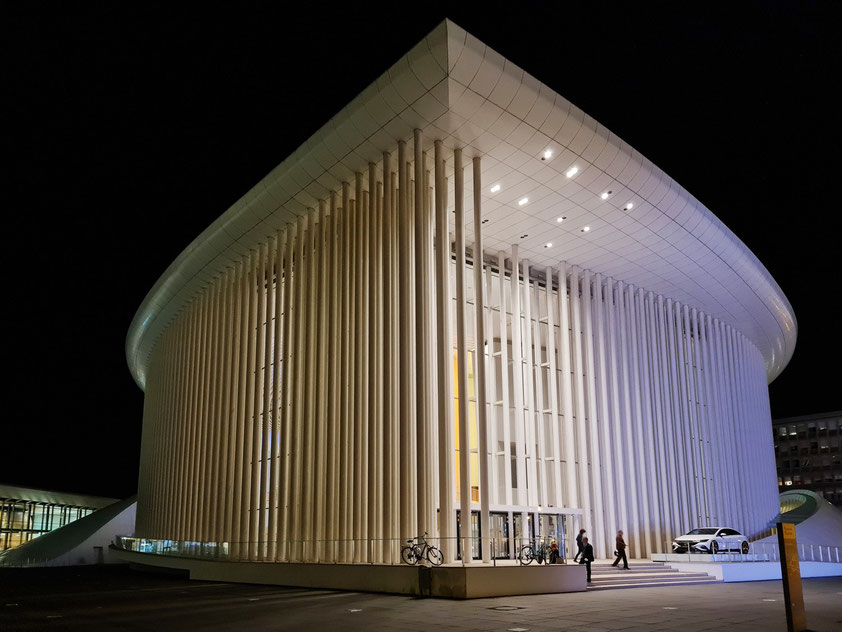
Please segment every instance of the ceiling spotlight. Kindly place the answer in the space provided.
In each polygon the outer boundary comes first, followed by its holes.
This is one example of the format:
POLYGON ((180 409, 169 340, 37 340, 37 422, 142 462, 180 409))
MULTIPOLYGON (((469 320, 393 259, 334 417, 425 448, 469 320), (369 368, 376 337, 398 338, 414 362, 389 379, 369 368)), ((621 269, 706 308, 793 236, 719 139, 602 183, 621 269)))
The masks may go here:
POLYGON ((529 201, 528 197, 524 197, 518 201, 518 205, 521 206, 525 205, 529 201))
POLYGON ((630 202, 625 206, 625 210, 627 211, 632 209, 634 205, 632 204, 634 203, 630 202))
POLYGON ((551 243, 553 242, 547 242, 544 247, 547 248, 551 248, 553 244, 551 243))
POLYGON ((566 216, 559 216, 556 221, 559 223, 563 222, 566 218, 566 216))
POLYGON ((572 166, 566 173, 566 177, 571 178, 577 174, 579 170, 580 169, 576 166, 572 166))
POLYGON ((590 226, 585 226, 580 230, 583 232, 589 232, 590 230, 590 226))
POLYGON ((551 158, 553 153, 551 149, 546 149, 543 154, 542 159, 543 160, 547 160, 551 158))
POLYGON ((607 200, 611 192, 609 191, 605 191, 607 192, 603 192, 600 196, 602 200, 607 200))
POLYGON ((490 192, 493 193, 494 193, 498 192, 501 188, 502 187, 498 184, 495 184, 495 185, 491 187, 490 192))

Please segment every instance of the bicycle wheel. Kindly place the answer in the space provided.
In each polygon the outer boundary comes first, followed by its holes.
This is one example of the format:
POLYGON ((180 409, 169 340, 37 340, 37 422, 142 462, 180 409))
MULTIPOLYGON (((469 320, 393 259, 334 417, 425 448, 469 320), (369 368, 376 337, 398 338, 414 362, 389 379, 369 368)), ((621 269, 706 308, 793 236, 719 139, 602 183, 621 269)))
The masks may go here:
POLYGON ((532 562, 535 557, 533 549, 530 545, 526 545, 521 548, 519 555, 520 565, 528 565, 532 562))
POLYGON ((401 559, 404 563, 410 565, 414 565, 418 563, 419 557, 416 550, 414 546, 404 546, 401 550, 401 559))
POLYGON ((427 550, 427 558, 430 563, 435 566, 440 566, 443 562, 443 555, 440 549, 430 546, 427 550))

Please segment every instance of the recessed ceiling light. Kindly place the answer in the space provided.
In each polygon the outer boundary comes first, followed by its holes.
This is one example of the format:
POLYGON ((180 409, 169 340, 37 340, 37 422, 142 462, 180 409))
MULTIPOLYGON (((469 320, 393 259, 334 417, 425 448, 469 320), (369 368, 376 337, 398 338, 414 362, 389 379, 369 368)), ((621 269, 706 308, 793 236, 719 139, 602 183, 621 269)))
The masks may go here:
POLYGON ((553 244, 551 243, 553 242, 547 242, 544 247, 547 248, 551 248, 553 244))
POLYGON ((572 166, 566 173, 567 178, 571 178, 574 176, 579 172, 579 168, 576 166, 572 166))
POLYGON ((542 159, 543 160, 547 160, 551 158, 553 154, 553 153, 551 149, 546 149, 543 154, 542 159))
POLYGON ((490 192, 493 193, 494 193, 498 192, 501 188, 502 187, 498 184, 495 184, 495 185, 491 187, 490 192))
POLYGON ((603 192, 600 196, 602 200, 606 200, 609 196, 609 192, 603 192))
POLYGON ((518 204, 521 206, 525 205, 529 201, 528 197, 524 197, 518 201, 518 204))
POLYGON ((583 232, 589 232, 590 230, 590 226, 585 226, 580 230, 583 232))
POLYGON ((559 216, 556 221, 559 223, 563 222, 566 218, 566 216, 559 216))
POLYGON ((625 206, 625 210, 631 210, 633 207, 634 206, 632 202, 630 202, 625 206))

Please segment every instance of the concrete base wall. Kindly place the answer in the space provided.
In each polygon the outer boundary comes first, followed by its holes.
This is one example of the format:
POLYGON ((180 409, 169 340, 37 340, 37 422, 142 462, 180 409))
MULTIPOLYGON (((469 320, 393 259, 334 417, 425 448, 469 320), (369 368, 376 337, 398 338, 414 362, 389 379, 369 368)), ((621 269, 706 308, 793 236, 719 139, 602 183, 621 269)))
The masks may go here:
MULTIPOLYGON (((781 579, 781 567, 779 562, 743 562, 723 563, 705 562, 691 563, 671 562, 666 565, 679 571, 707 573, 725 582, 737 582, 781 579)), ((842 564, 823 562, 802 562, 800 564, 800 573, 802 578, 842 576, 842 564)))
POLYGON ((258 562, 225 562, 133 552, 112 548, 111 553, 126 562, 164 569, 180 569, 188 571, 191 579, 343 590, 420 595, 462 599, 514 595, 573 592, 586 590, 586 569, 579 565, 557 565, 533 567, 507 566, 428 567, 381 565, 264 563, 258 562))

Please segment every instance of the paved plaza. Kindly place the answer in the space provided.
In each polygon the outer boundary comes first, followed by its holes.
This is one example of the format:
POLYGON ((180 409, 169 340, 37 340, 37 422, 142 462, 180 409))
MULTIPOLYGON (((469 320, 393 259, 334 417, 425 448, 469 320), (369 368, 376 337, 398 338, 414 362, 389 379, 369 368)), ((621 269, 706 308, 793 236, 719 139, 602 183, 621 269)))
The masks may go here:
MULTIPOLYGON (((517 631, 578 630, 594 632, 605 630, 675 630, 686 632, 707 630, 786 631, 782 586, 779 581, 631 589, 557 595, 510 597, 464 601, 236 584, 193 582, 180 578, 134 572, 122 566, 47 569, 0 569, 0 628, 3 632, 39 630, 125 630, 138 631, 203 630, 398 630, 405 632, 420 630, 460 630, 517 631)), ((808 629, 819 631, 842 630, 842 578, 803 580, 808 629)))

